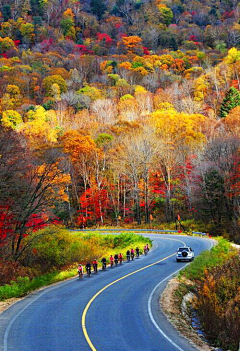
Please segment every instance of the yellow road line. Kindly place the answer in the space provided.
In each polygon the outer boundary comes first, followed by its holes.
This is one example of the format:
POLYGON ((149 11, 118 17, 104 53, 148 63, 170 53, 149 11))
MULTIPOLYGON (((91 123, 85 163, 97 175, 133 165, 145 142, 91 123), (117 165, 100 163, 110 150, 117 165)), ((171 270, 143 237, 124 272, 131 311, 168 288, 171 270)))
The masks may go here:
MULTIPOLYGON (((89 301, 85 307, 84 311, 83 311, 81 323, 82 325, 82 329, 87 342, 92 351, 97 351, 97 350, 92 343, 87 331, 86 326, 86 315, 88 311, 89 308, 94 300, 104 291, 111 286, 124 279, 132 275, 144 270, 157 264, 175 255, 175 253, 164 258, 146 266, 130 273, 110 283, 97 292, 89 301)), ((160 238, 169 240, 176 241, 183 243, 184 245, 186 244, 182 241, 177 239, 164 238, 160 238)))

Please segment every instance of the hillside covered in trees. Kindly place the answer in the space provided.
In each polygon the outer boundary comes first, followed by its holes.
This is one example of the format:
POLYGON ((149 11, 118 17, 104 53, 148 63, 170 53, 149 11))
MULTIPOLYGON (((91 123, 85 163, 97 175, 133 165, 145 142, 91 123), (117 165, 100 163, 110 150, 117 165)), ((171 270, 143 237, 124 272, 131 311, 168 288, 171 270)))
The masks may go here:
POLYGON ((85 0, 0 0, 0 254, 18 259, 22 254, 24 237, 30 232, 51 223, 60 223, 73 227, 172 222, 179 213, 182 219, 198 221, 213 234, 222 234, 239 243, 239 145, 240 113, 239 70, 240 66, 238 2, 226 0, 201 1, 189 0, 156 1, 132 0, 85 0))

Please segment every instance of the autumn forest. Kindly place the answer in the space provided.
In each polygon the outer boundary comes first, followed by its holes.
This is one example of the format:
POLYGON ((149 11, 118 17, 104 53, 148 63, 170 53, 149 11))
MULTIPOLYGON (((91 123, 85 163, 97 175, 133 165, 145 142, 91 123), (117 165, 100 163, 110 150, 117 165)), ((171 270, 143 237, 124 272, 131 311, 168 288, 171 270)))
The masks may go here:
POLYGON ((190 225, 193 221, 213 235, 222 235, 239 243, 239 193, 240 67, 238 1, 231 0, 104 0, 0 0, 0 254, 18 261, 24 252, 23 239, 31 232, 56 223, 72 228, 81 228, 101 226, 151 226, 174 222, 177 216, 190 225))

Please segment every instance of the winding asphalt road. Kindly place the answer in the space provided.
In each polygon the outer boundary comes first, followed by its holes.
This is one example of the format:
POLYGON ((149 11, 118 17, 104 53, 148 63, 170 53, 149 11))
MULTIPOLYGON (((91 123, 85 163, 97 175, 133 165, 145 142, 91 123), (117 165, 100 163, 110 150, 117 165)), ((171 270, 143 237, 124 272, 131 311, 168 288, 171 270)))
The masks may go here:
POLYGON ((0 351, 86 351, 90 350, 107 351, 189 351, 197 350, 189 342, 180 336, 167 320, 160 310, 158 299, 168 280, 172 274, 186 265, 186 263, 177 263, 174 255, 178 247, 184 244, 191 246, 197 255, 203 250, 209 249, 212 245, 211 241, 203 238, 157 234, 145 235, 154 240, 153 248, 148 255, 114 268, 94 275, 81 281, 76 278, 57 284, 40 291, 33 293, 17 303, 0 315, 0 351))

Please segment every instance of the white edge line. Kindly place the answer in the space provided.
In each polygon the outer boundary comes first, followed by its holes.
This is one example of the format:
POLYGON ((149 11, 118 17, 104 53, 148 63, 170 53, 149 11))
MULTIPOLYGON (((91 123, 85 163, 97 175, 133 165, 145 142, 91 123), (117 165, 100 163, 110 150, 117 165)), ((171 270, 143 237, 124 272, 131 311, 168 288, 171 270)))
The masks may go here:
MULTIPOLYGON (((65 283, 61 282, 56 286, 45 290, 30 302, 12 318, 8 325, 4 335, 3 350, 4 351, 8 351, 8 336, 11 328, 16 319, 20 316, 22 312, 23 312, 33 303, 46 293, 53 290, 58 289, 60 284, 62 285, 60 286, 66 285, 71 282, 74 278, 72 278, 66 282, 65 283)), ((178 270, 163 280, 156 286, 152 292, 148 301, 148 311, 151 319, 153 323, 156 327, 162 334, 165 337, 171 342, 170 340, 158 326, 153 317, 151 311, 151 306, 149 309, 149 302, 151 303, 152 296, 155 291, 159 285, 176 273, 180 270, 178 270)), ((153 251, 158 248, 158 243, 157 246, 153 251)), ((183 351, 185 350, 179 349, 179 351, 183 351)), ((175 345, 173 342, 172 343, 175 345)))
MULTIPOLYGON (((64 283, 62 282, 58 282, 60 283, 56 286, 49 289, 44 290, 44 291, 29 303, 12 318, 8 325, 4 335, 3 351, 8 351, 8 336, 11 328, 16 319, 21 315, 21 313, 25 311, 29 306, 46 293, 53 290, 58 288, 61 283, 61 286, 65 285, 71 282, 74 278, 71 278, 70 280, 64 283)), ((151 250, 151 252, 155 251, 158 247, 158 245, 159 244, 155 243, 155 248, 151 250)))
MULTIPOLYGON (((153 316, 151 308, 152 298, 155 292, 160 285, 167 280, 190 264, 191 263, 189 263, 182 267, 171 274, 158 283, 152 291, 149 297, 148 302, 148 313, 152 322, 156 328, 168 342, 172 344, 176 349, 180 351, 185 351, 177 345, 174 341, 167 336, 159 326, 155 320, 153 316)), ((209 250, 213 247, 213 243, 211 240, 211 245, 209 249, 209 250)))
POLYGON ((49 289, 48 288, 41 293, 35 298, 30 302, 13 317, 9 323, 5 332, 4 337, 3 347, 3 351, 8 351, 8 338, 9 332, 12 326, 15 321, 19 316, 23 312, 33 303, 46 293, 48 292, 56 289, 59 288, 60 283, 61 283, 61 286, 65 285, 71 282, 75 278, 71 278, 71 279, 64 283, 62 282, 59 282, 59 284, 49 289))

